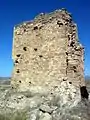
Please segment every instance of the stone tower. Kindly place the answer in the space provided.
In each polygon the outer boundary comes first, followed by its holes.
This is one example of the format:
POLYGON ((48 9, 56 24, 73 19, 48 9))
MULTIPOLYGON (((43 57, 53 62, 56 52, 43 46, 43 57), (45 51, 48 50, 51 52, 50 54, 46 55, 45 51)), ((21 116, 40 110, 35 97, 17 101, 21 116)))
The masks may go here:
POLYGON ((54 88, 60 86, 60 85, 62 81, 66 81, 71 85, 75 86, 79 88, 85 86, 84 77, 84 67, 83 58, 84 50, 82 46, 79 42, 78 36, 77 33, 77 27, 75 23, 73 21, 71 15, 64 9, 60 9, 62 10, 57 10, 51 13, 47 14, 42 13, 33 20, 34 21, 25 22, 16 26, 15 26, 14 30, 13 47, 13 51, 14 69, 12 74, 12 78, 11 83, 12 87, 17 89, 21 91, 28 90, 37 90, 35 91, 41 90, 45 88, 45 90, 50 90, 50 91, 54 88))

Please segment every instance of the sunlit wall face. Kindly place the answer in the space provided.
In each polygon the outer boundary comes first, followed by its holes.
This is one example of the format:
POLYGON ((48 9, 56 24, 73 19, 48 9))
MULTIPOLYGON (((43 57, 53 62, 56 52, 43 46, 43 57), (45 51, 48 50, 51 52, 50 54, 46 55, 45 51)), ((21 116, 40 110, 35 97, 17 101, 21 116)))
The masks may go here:
POLYGON ((90 59, 90 30, 89 32, 90 26, 90 1, 88 0, 83 1, 81 0, 78 1, 78 0, 73 1, 69 0, 44 0, 46 1, 38 0, 40 1, 32 0, 34 1, 26 0, 22 0, 24 1, 19 0, 9 1, 1 0, 0 3, 0 76, 11 76, 13 64, 11 57, 12 55, 12 43, 13 29, 15 25, 24 21, 28 21, 32 19, 39 13, 46 12, 46 13, 49 12, 53 11, 56 9, 67 8, 67 10, 73 14, 73 17, 75 21, 78 25, 78 30, 80 42, 84 45, 85 49, 85 75, 90 75, 90 62, 89 57, 90 59))

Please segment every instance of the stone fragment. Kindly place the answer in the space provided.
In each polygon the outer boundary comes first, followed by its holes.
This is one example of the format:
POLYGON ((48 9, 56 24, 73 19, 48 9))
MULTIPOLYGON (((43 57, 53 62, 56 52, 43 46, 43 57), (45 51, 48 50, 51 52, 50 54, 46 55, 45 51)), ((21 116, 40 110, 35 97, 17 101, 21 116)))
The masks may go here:
POLYGON ((43 114, 42 113, 39 119, 40 120, 52 120, 52 118, 50 114, 46 113, 43 114))
POLYGON ((51 114, 53 110, 52 108, 51 108, 47 105, 41 105, 39 109, 41 111, 45 113, 47 113, 51 114))

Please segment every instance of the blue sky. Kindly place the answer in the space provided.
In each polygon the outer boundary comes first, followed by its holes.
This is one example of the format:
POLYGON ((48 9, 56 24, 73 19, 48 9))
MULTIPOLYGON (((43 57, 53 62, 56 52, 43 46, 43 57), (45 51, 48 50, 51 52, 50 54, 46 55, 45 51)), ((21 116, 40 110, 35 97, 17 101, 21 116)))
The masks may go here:
POLYGON ((0 0, 0 76, 4 77, 11 76, 13 68, 12 53, 12 45, 13 31, 13 27, 17 24, 21 23, 21 22, 30 20, 34 18, 37 15, 42 12, 47 12, 45 13, 51 12, 57 9, 66 8, 72 15, 74 20, 77 24, 78 28, 78 33, 80 41, 83 45, 85 48, 85 75, 90 75, 90 0, 0 0))

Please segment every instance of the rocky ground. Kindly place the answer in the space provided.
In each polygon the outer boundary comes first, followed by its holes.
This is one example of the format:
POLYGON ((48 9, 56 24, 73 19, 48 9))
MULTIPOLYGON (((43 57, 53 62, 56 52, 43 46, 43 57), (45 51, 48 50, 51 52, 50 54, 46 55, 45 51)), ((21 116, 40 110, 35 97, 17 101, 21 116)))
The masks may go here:
MULTIPOLYGON (((67 103, 62 105, 62 102, 60 96, 56 95, 56 94, 49 96, 47 94, 43 95, 37 94, 31 94, 29 91, 25 92, 17 92, 11 89, 10 85, 10 81, 2 81, 4 82, 0 82, 1 83, 0 88, 0 120, 90 120, 90 104, 89 100, 84 99, 81 101, 75 106, 71 106, 71 104, 67 105, 67 103)), ((88 80, 87 79, 86 83, 89 94, 90 92, 90 81, 88 80)))

